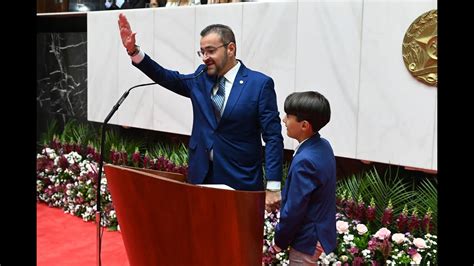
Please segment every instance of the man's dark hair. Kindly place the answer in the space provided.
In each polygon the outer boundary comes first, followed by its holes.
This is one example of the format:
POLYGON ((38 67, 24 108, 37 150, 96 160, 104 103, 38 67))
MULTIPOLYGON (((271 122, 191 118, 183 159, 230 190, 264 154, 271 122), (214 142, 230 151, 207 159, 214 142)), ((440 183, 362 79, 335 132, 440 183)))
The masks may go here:
POLYGON ((234 34, 231 28, 228 26, 221 24, 212 24, 203 29, 200 34, 202 38, 211 33, 215 33, 219 35, 223 43, 223 44, 227 44, 231 42, 236 43, 234 34))
POLYGON ((318 131, 327 124, 330 120, 330 116, 331 114, 329 101, 321 94, 315 91, 307 91, 305 92, 295 92, 289 95, 286 99, 284 105, 284 110, 286 114, 292 115, 296 116, 298 122, 306 120, 312 125, 314 133, 318 131))

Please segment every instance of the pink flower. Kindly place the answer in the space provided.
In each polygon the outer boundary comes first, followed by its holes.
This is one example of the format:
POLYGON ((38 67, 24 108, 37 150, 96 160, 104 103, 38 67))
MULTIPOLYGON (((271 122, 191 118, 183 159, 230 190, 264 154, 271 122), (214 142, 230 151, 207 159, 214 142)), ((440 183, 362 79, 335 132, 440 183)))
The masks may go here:
POLYGON ((359 235, 361 235, 365 234, 368 230, 368 228, 363 224, 358 224, 356 227, 357 230, 359 235))
POLYGON ((372 238, 372 239, 368 241, 368 249, 372 251, 374 251, 377 247, 377 242, 375 238, 372 238))
POLYGON ((116 164, 115 153, 116 150, 114 145, 112 144, 109 155, 111 163, 114 164, 116 164))
POLYGON ((415 207, 410 218, 408 225, 408 229, 410 233, 412 233, 419 228, 420 224, 420 220, 417 216, 417 211, 416 207, 415 207))
POLYGON ((392 239, 395 243, 400 244, 402 244, 405 240, 405 235, 401 233, 396 233, 392 235, 392 239))
POLYGON ((419 238, 415 238, 413 241, 413 244, 418 248, 426 248, 427 246, 426 247, 426 243, 423 239, 419 238))
POLYGON ((349 231, 349 224, 347 222, 343 221, 337 221, 336 224, 336 228, 339 234, 341 234, 345 233, 349 231))
POLYGON ((426 214, 424 216, 422 220, 422 230, 423 230, 427 233, 429 233, 432 229, 433 226, 431 221, 432 219, 432 213, 430 208, 428 208, 428 210, 426 214))
POLYGON ((412 248, 409 248, 407 252, 408 255, 412 256, 416 254, 417 253, 416 249, 412 248))
POLYGON ((419 253, 416 253, 411 256, 411 257, 413 261, 417 264, 420 264, 422 257, 419 253))
POLYGON ((385 261, 389 255, 391 251, 391 245, 388 237, 387 235, 387 239, 386 237, 381 244, 380 249, 385 261))
POLYGON ((146 151, 143 159, 143 168, 149 168, 150 163, 150 159, 151 160, 149 156, 148 151, 146 151))
POLYGON ((345 205, 344 210, 347 217, 351 219, 354 218, 355 208, 355 203, 350 197, 345 203, 345 205))
POLYGON ((406 203, 403 210, 400 214, 397 220, 396 219, 397 223, 398 231, 401 232, 405 232, 405 228, 406 228, 408 221, 408 209, 406 203))
POLYGON ((355 254, 359 252, 359 249, 357 247, 353 246, 349 248, 349 252, 352 254, 355 254))
POLYGON ((360 221, 364 221, 366 217, 366 208, 361 196, 360 194, 357 202, 355 205, 355 218, 360 221))
POLYGON ((61 155, 59 158, 58 162, 58 166, 63 169, 67 169, 69 167, 69 163, 67 159, 64 155, 61 155))
POLYGON ((387 228, 384 227, 380 229, 376 232, 375 237, 376 237, 381 240, 385 240, 383 239, 390 237, 391 233, 387 228))
POLYGON ((372 206, 372 205, 368 207, 366 212, 367 216, 367 220, 370 222, 375 220, 375 216, 376 216, 375 212, 376 212, 375 206, 372 206))
POLYGON ((389 199, 389 201, 388 205, 385 209, 383 213, 382 220, 382 224, 383 226, 387 226, 391 224, 392 220, 393 209, 392 206, 391 199, 389 199))
POLYGON ((140 153, 138 147, 137 148, 136 146, 135 151, 132 155, 132 161, 134 166, 137 167, 138 167, 141 159, 140 157, 140 153))
POLYGON ((363 265, 364 261, 362 257, 355 257, 352 263, 353 266, 358 266, 363 265))

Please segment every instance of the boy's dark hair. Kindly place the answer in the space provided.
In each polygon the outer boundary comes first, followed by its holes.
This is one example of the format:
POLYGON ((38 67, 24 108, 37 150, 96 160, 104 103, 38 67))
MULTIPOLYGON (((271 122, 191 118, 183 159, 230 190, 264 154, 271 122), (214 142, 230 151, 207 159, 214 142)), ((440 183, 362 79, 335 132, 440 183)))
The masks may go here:
POLYGON ((317 132, 329 122, 331 114, 329 101, 321 94, 315 91, 308 91, 304 92, 295 92, 289 95, 286 99, 284 105, 284 109, 285 113, 296 116, 298 122, 306 120, 312 125, 314 132, 317 132))
POLYGON ((236 43, 234 34, 231 28, 228 26, 221 24, 213 24, 204 28, 200 33, 201 37, 205 37, 207 35, 211 33, 215 33, 219 35, 220 36, 223 43, 223 44, 227 44, 231 42, 236 43))

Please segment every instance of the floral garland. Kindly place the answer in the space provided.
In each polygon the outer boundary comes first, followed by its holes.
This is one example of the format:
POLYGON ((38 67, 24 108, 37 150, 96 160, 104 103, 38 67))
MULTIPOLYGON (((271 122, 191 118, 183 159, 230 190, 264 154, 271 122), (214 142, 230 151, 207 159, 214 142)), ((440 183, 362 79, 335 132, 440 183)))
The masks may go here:
MULTIPOLYGON (((397 265, 401 264, 420 265, 437 265, 437 236, 430 234, 430 212, 422 219, 418 219, 415 210, 409 218, 406 207, 392 225, 392 212, 390 202, 382 217, 382 227, 371 233, 370 225, 375 218, 373 201, 366 209, 360 201, 356 205, 350 200, 338 199, 338 212, 336 216, 337 242, 337 249, 329 254, 322 253, 317 264, 324 265, 397 265), (398 232, 392 233, 388 228, 398 232)), ((46 147, 37 156, 37 200, 44 202, 51 206, 62 208, 65 213, 80 217, 85 221, 93 221, 95 217, 96 206, 95 202, 98 172, 98 153, 94 148, 88 147, 83 156, 79 148, 66 148, 57 146, 52 148, 46 147)), ((272 249, 274 238, 274 231, 279 219, 279 210, 269 213, 265 212, 262 263, 266 265, 289 265, 288 249, 277 253, 272 249)), ((187 174, 187 166, 177 166, 165 158, 150 159, 146 153, 143 157, 136 151, 131 157, 131 164, 148 168, 178 172, 187 174)), ((101 180, 101 205, 104 209, 102 213, 101 226, 119 230, 118 224, 110 192, 107 186, 107 180, 105 176, 101 180)), ((128 156, 122 152, 115 151, 110 154, 112 163, 121 164, 127 161, 128 156)))
MULTIPOLYGON (((392 233, 388 228, 382 227, 374 233, 370 232, 367 226, 357 220, 352 220, 340 213, 336 213, 337 247, 335 251, 328 254, 322 253, 318 262, 319 265, 335 265, 339 266, 360 265, 437 265, 437 236, 428 233, 422 236, 416 237, 408 232, 404 233, 392 233)), ((272 249, 274 238, 274 230, 279 218, 279 211, 269 213, 265 212, 263 255, 263 263, 266 265, 289 265, 288 249, 277 253, 272 249)))
MULTIPOLYGON (((61 208, 67 213, 80 217, 85 221, 94 221, 96 210, 96 191, 98 175, 98 164, 93 159, 93 154, 89 153, 85 159, 78 153, 75 150, 65 154, 58 154, 56 150, 49 148, 44 148, 41 153, 37 155, 37 200, 44 202, 51 206, 61 208)), ((107 186, 107 179, 102 177, 100 186, 101 192, 101 205, 104 208, 102 213, 101 226, 112 228, 116 228, 118 224, 110 193, 107 186)))

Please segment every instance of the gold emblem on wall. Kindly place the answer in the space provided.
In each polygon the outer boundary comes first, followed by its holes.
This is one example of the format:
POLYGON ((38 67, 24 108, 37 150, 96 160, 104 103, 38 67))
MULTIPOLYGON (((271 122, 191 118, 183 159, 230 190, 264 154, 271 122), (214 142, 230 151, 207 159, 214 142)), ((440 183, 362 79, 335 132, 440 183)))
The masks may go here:
POLYGON ((403 59, 406 67, 413 76, 425 84, 432 86, 437 86, 437 10, 431 10, 421 15, 411 24, 406 33, 403 42, 402 49, 403 59))

